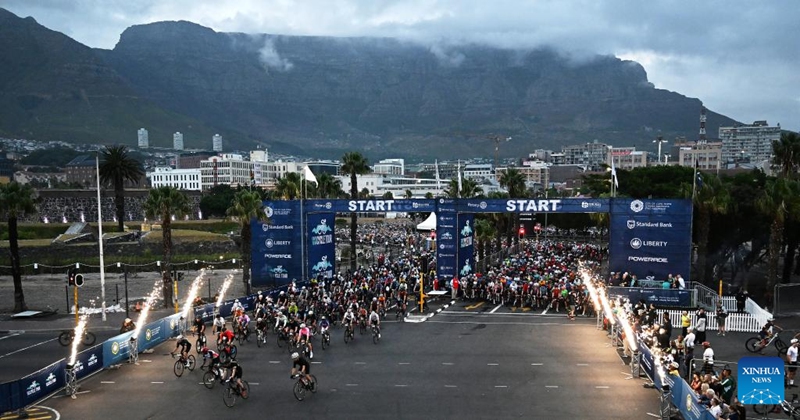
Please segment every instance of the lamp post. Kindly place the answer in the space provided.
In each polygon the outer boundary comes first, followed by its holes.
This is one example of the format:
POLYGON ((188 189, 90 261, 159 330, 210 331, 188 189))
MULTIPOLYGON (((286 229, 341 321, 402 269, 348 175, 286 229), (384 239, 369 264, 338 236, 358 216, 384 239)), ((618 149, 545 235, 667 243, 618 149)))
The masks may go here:
POLYGON ((668 140, 664 140, 662 136, 658 136, 657 139, 652 141, 654 143, 658 143, 658 162, 661 163, 662 149, 662 144, 668 142, 668 140))

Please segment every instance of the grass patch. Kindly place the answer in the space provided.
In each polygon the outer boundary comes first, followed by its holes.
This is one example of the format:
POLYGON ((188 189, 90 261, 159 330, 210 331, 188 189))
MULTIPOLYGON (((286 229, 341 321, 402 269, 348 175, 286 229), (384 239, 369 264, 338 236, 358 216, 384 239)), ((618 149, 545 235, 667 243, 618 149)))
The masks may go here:
MULTIPOLYGON (((180 229, 172 229, 171 232, 173 240, 189 241, 227 241, 230 239, 225 235, 209 232, 180 229)), ((147 243, 162 243, 162 231, 155 230, 143 238, 143 241, 147 243)))

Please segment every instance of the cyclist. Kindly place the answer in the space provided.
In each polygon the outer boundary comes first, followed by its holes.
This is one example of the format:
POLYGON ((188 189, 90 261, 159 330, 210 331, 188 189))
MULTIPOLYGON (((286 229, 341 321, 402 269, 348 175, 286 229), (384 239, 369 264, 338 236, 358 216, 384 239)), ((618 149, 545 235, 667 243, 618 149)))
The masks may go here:
POLYGON ((182 334, 177 337, 176 349, 170 354, 174 355, 180 347, 181 351, 180 354, 181 358, 184 362, 185 366, 190 366, 187 358, 190 350, 191 350, 191 344, 182 334))
POLYGON ((220 314, 218 314, 213 323, 213 327, 212 332, 214 334, 219 334, 225 326, 226 323, 223 316, 220 314))
POLYGON ((239 299, 235 299, 234 303, 232 306, 231 311, 234 315, 235 318, 238 318, 244 310, 244 308, 239 299))
POLYGON ((249 327, 250 317, 244 312, 242 312, 238 319, 238 326, 240 329, 241 334, 242 334, 246 337, 248 336, 249 332, 248 325, 249 327))
POLYGON ((347 312, 344 315, 342 322, 343 325, 347 326, 352 329, 354 328, 354 324, 356 320, 355 315, 352 310, 348 308, 347 312))
POLYGON ((279 296, 276 303, 277 303, 278 306, 285 306, 288 302, 288 298, 286 295, 285 291, 281 291, 279 294, 279 296))
POLYGON ((379 308, 382 308, 385 312, 386 308, 386 298, 385 294, 382 293, 379 297, 378 300, 379 304, 379 308))
POLYGON ((231 343, 234 339, 234 335, 233 331, 227 329, 227 327, 222 327, 222 330, 219 336, 218 340, 218 344, 223 344, 227 345, 231 343))
POLYGON ((330 324, 326 316, 323 315, 319 323, 320 331, 323 335, 325 334, 330 326, 330 324))
POLYGON ((761 340, 761 347, 762 349, 767 346, 768 341, 772 336, 775 329, 782 331, 783 329, 774 323, 774 318, 769 318, 766 324, 764 325, 759 333, 761 340))
POLYGON ((268 326, 267 319, 265 318, 257 318, 256 321, 256 329, 265 333, 267 332, 268 326))
POLYGON ((199 335, 204 335, 205 333, 205 329, 206 327, 201 315, 198 314, 195 319, 194 324, 195 333, 199 335))
POLYGON ((380 330, 380 317, 377 312, 373 310, 369 315, 369 324, 377 329, 379 339, 381 337, 380 330))
MULTIPOLYGON (((203 347, 201 350, 204 360, 201 369, 205 367, 208 360, 209 362, 209 370, 213 369, 217 369, 221 363, 220 359, 220 355, 216 352, 212 350, 207 347, 203 347)), ((217 371, 217 376, 222 377, 221 373, 217 371)))
POLYGON ((311 382, 310 371, 310 363, 303 357, 298 352, 294 352, 291 356, 293 361, 293 365, 291 373, 291 377, 294 378, 296 374, 303 374, 306 384, 311 382))
POLYGON ((304 343, 308 346, 309 354, 309 358, 313 359, 313 348, 310 341, 311 336, 311 332, 305 323, 302 323, 299 328, 297 335, 296 342, 299 344, 304 343))
POLYGON ((359 310, 358 317, 359 322, 363 322, 366 323, 366 319, 368 315, 367 309, 365 307, 361 307, 359 310))
POLYGON ((224 383, 227 383, 234 379, 240 393, 241 395, 245 390, 242 381, 243 370, 242 368, 235 359, 232 359, 228 367, 229 369, 229 373, 224 383))
POLYGON ((120 333, 123 333, 135 330, 136 326, 134 322, 129 318, 126 318, 123 323, 120 330, 120 333))
POLYGON ((370 305, 370 311, 375 312, 377 312, 379 304, 378 302, 378 298, 374 296, 370 305))

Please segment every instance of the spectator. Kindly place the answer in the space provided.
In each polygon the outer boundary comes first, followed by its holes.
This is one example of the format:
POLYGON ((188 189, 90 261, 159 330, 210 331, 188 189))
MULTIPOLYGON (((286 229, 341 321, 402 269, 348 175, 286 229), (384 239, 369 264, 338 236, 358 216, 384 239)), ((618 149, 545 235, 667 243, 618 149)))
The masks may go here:
POLYGON ((748 299, 749 295, 747 291, 742 288, 739 288, 739 290, 735 296, 735 299, 737 303, 737 312, 739 313, 743 313, 745 312, 745 308, 746 300, 748 299))
POLYGON ((685 353, 685 361, 687 376, 692 373, 692 369, 694 356, 695 336, 693 327, 689 326, 687 330, 687 334, 684 339, 685 353))
POLYGON ((691 377, 690 388, 695 391, 698 395, 701 393, 701 387, 703 383, 702 382, 699 374, 695 372, 696 373, 693 373, 691 377))
POLYGON ((720 384, 722 388, 722 392, 721 394, 723 401, 727 404, 731 405, 733 402, 733 398, 734 392, 736 388, 736 379, 730 374, 732 373, 730 368, 726 366, 722 371, 722 377, 720 381, 720 384))
POLYGON ((661 323, 660 324, 665 330, 668 337, 671 339, 673 327, 671 321, 670 317, 668 312, 665 311, 663 314, 661 323))
POLYGON ((790 342, 791 344, 787 351, 786 356, 786 361, 788 365, 787 371, 788 387, 791 388, 795 388, 794 380, 796 373, 798 362, 798 346, 800 346, 798 338, 793 338, 790 342))
POLYGON ((717 304, 716 317, 718 327, 718 331, 717 336, 725 336, 726 332, 725 324, 728 314, 723 305, 720 299, 717 304))
POLYGON ((677 286, 678 284, 678 289, 685 289, 686 287, 685 281, 680 274, 677 274, 676 276, 677 286))
POLYGON ((696 341, 701 342, 701 343, 706 341, 706 336, 707 318, 706 313, 704 308, 699 308, 695 316, 695 325, 696 341))
POLYGON ((710 374, 714 374, 714 351, 711 345, 708 341, 704 341, 702 344, 704 348, 703 357, 703 372, 710 374))
POLYGON ((134 322, 129 318, 126 318, 123 322, 121 327, 120 329, 120 333, 124 333, 135 330, 136 326, 134 322))
MULTIPOLYGON (((721 418, 722 410, 719 399, 715 397, 711 397, 710 402, 709 411, 712 416, 716 419, 720 419, 721 418)), ((710 390, 708 391, 712 392, 714 391, 710 390)))
POLYGON ((681 335, 685 337, 687 334, 687 330, 691 324, 691 319, 688 314, 688 311, 683 311, 680 318, 681 320, 681 335))

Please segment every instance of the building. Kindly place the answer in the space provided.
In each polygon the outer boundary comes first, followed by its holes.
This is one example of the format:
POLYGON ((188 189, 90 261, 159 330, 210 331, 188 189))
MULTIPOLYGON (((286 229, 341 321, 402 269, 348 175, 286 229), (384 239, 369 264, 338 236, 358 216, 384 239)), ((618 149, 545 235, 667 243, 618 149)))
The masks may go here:
POLYGON ((152 172, 148 172, 147 177, 152 188, 156 188, 164 186, 168 186, 176 188, 180 190, 195 191, 201 191, 201 171, 199 168, 187 169, 174 169, 170 167, 158 167, 152 172))
POLYGON ((718 170, 722 168, 722 142, 684 142, 679 144, 678 155, 678 165, 692 167, 696 164, 699 170, 718 170))
POLYGON ((765 168, 769 167, 773 155, 772 142, 780 140, 781 130, 780 125, 770 127, 766 121, 756 121, 752 124, 730 127, 719 127, 719 138, 722 143, 721 159, 724 164, 736 164, 742 162, 748 162, 757 167, 765 168))
POLYGON ((201 189, 205 191, 210 189, 217 185, 226 184, 233 187, 240 186, 262 186, 266 182, 263 178, 263 169, 261 165, 268 165, 264 162, 255 162, 244 160, 243 156, 238 154, 220 154, 219 156, 215 156, 201 162, 200 166, 201 176, 201 189), (260 177, 256 179, 256 164, 258 164, 260 177))
POLYGON ((599 169, 602 165, 608 161, 608 149, 610 146, 604 143, 601 143, 596 140, 591 143, 576 145, 566 146, 561 149, 564 156, 564 162, 555 162, 555 156, 551 155, 554 164, 580 165, 584 165, 591 169, 599 169))
MULTIPOLYGON (((412 178, 401 176, 395 176, 373 173, 357 176, 357 190, 360 192, 366 188, 369 192, 370 196, 378 198, 384 197, 388 193, 395 199, 405 198, 410 191, 411 198, 424 199, 429 193, 435 197, 444 195, 444 191, 448 185, 447 181, 433 179, 429 178, 412 178)), ((349 174, 335 177, 342 183, 342 190, 349 193, 351 186, 349 174)))
POLYGON ((324 173, 334 176, 340 175, 341 164, 337 162, 331 161, 313 161, 305 163, 316 177, 324 173))
POLYGON ((217 153, 209 152, 196 152, 194 153, 188 153, 182 154, 176 157, 175 161, 175 165, 176 169, 185 169, 200 168, 201 161, 209 159, 214 156, 217 156, 217 153))
MULTIPOLYGON (((526 178, 526 185, 528 188, 535 189, 538 187, 544 187, 550 184, 549 167, 545 162, 538 160, 525 160, 522 166, 512 168, 519 171, 526 178)), ((497 179, 500 180, 503 175, 509 168, 497 168, 496 173, 497 179)))
POLYGON ((6 184, 14 180, 14 161, 7 158, 5 153, 0 153, 0 184, 6 184))
POLYGON ((144 128, 140 128, 137 132, 138 142, 138 147, 141 149, 145 149, 149 148, 149 135, 148 131, 144 128))
POLYGON ((178 132, 175 132, 173 136, 173 149, 176 150, 184 150, 184 138, 182 133, 178 132))
POLYGON ((218 134, 215 134, 212 138, 212 150, 215 152, 222 152, 223 149, 222 136, 218 134))
POLYGON ((613 161, 615 169, 632 170, 636 168, 647 167, 647 163, 648 153, 644 151, 636 151, 634 147, 610 147, 606 164, 606 165, 611 166, 613 161))
POLYGON ((394 175, 405 176, 405 168, 404 159, 384 159, 373 165, 372 169, 374 173, 381 174, 394 175))
POLYGON ((477 181, 487 179, 494 179, 495 176, 492 164, 467 164, 464 168, 463 173, 463 177, 467 179, 472 179, 477 181))
POLYGON ((66 182, 72 184, 72 183, 79 184, 88 188, 96 188, 96 157, 93 155, 80 155, 76 157, 65 166, 66 182))

